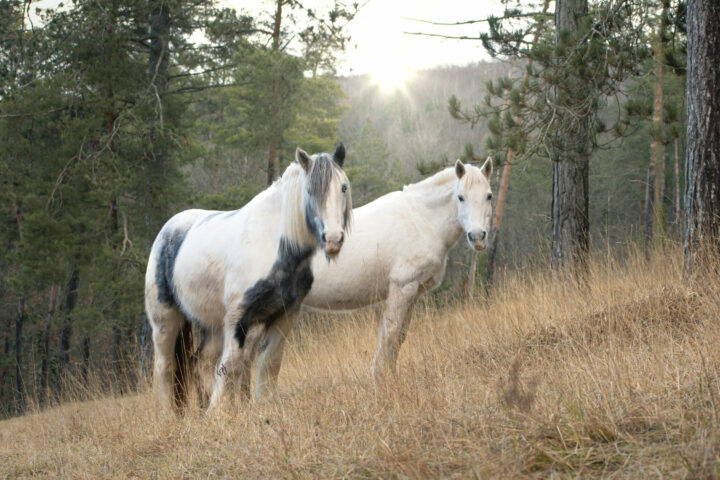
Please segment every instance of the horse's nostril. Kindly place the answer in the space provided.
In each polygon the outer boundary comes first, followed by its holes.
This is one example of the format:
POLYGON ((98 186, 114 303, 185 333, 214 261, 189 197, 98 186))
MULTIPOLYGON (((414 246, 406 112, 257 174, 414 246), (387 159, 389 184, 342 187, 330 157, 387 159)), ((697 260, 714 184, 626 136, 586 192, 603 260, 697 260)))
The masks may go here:
POLYGON ((472 242, 474 242, 474 238, 471 232, 468 232, 467 235, 468 239, 472 242))
POLYGON ((327 241, 325 233, 323 233, 321 237, 322 241, 326 243, 327 241))
POLYGON ((344 232, 341 232, 339 242, 341 245, 344 241, 344 232))
POLYGON ((481 232, 480 240, 481 240, 485 239, 486 235, 486 232, 484 231, 481 232))

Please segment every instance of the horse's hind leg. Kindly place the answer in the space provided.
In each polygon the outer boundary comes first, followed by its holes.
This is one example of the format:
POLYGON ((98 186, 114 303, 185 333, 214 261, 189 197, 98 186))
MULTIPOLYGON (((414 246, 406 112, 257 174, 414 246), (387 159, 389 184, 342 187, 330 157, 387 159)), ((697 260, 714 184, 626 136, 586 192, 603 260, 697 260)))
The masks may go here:
POLYGON ((280 319, 276 320, 266 333, 257 362, 256 375, 256 380, 255 399, 259 400, 273 393, 277 385, 277 380, 281 366, 284 348, 287 338, 298 316, 298 311, 283 315, 280 319))
POLYGON ((418 297, 419 284, 415 281, 402 285, 391 281, 385 310, 380 327, 377 351, 372 365, 373 377, 376 383, 384 383, 387 374, 396 375, 396 364, 400 347, 405 338, 408 327, 412 309, 418 297))
POLYGON ((171 411, 174 405, 174 389, 176 362, 175 355, 175 349, 179 334, 186 321, 184 317, 175 307, 164 304, 158 301, 153 301, 152 305, 148 305, 148 314, 150 323, 152 327, 152 335, 154 347, 154 379, 153 383, 155 392, 161 407, 165 411, 171 411))

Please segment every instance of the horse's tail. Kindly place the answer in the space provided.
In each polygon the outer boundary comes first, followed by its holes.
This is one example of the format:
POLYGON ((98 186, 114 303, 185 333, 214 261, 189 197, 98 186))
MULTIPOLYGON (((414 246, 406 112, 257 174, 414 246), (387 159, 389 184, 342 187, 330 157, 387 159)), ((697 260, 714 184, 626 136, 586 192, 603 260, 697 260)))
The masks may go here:
POLYGON ((180 411, 187 405, 191 385, 190 384, 196 358, 193 353, 193 335, 192 324, 186 319, 176 338, 175 349, 176 368, 174 375, 173 388, 175 403, 180 411))

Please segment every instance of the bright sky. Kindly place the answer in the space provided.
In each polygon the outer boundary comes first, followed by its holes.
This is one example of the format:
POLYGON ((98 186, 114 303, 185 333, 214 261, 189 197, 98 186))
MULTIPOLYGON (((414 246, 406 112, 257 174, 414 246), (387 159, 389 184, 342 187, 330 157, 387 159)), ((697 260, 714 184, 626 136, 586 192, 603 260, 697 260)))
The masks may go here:
MULTIPOLYGON (((352 39, 339 70, 342 75, 369 73, 387 88, 400 85, 404 79, 412 75, 411 71, 446 65, 462 65, 489 58, 478 40, 453 40, 404 34, 407 31, 423 31, 457 36, 461 35, 476 36, 485 25, 481 24, 442 27, 429 25, 409 20, 409 18, 444 22, 451 22, 487 18, 490 14, 501 15, 503 10, 500 0, 369 0, 349 27, 352 39)), ((219 0, 219 3, 238 9, 244 9, 254 17, 262 11, 272 12, 273 0, 219 0)), ((332 0, 305 0, 302 5, 315 9, 330 4, 332 0)), ((32 3, 32 7, 51 7, 58 4, 60 0, 40 0, 32 3)))
POLYGON ((489 58, 480 42, 469 40, 452 40, 404 34, 404 32, 417 31, 440 33, 455 36, 477 36, 484 24, 441 27, 412 21, 408 18, 450 23, 460 21, 485 18, 493 13, 500 15, 503 10, 499 0, 370 0, 351 24, 352 45, 345 57, 345 62, 341 69, 341 73, 367 73, 376 74, 381 68, 416 70, 445 65, 462 65, 489 58))
MULTIPOLYGON (((339 71, 341 75, 358 74, 371 74, 385 89, 393 89, 398 87, 417 70, 446 65, 464 65, 489 58, 479 40, 455 40, 405 34, 404 32, 429 32, 457 36, 478 36, 481 29, 486 28, 485 24, 475 24, 459 26, 434 26, 410 20, 415 19, 449 23, 474 19, 483 19, 492 14, 501 15, 504 10, 500 0, 369 0, 349 26, 351 44, 343 56, 339 71)), ((272 11, 274 2, 270 0, 220 0, 227 5, 237 9, 244 8, 249 12, 272 11)), ((330 4, 332 0, 307 0, 302 3, 307 8, 316 8, 330 4)))

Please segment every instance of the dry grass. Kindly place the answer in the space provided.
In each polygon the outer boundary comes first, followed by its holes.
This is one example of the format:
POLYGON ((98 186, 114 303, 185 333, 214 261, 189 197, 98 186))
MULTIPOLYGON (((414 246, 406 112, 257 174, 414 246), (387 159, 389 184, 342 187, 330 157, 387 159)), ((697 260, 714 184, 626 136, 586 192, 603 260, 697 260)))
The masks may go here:
POLYGON ((239 404, 234 410, 209 417, 194 411, 180 419, 164 419, 152 412, 149 393, 76 403, 0 423, 0 477, 147 478, 339 478, 343 477, 420 478, 627 477, 716 478, 720 476, 720 379, 720 276, 709 272, 690 284, 683 281, 677 251, 648 266, 638 259, 611 271, 606 264, 594 264, 584 282, 554 281, 545 273, 508 281, 490 304, 442 309, 418 308, 399 362, 400 379, 387 391, 374 389, 368 369, 376 343, 372 314, 359 314, 335 323, 323 322, 290 341, 277 398, 260 404, 239 404))

